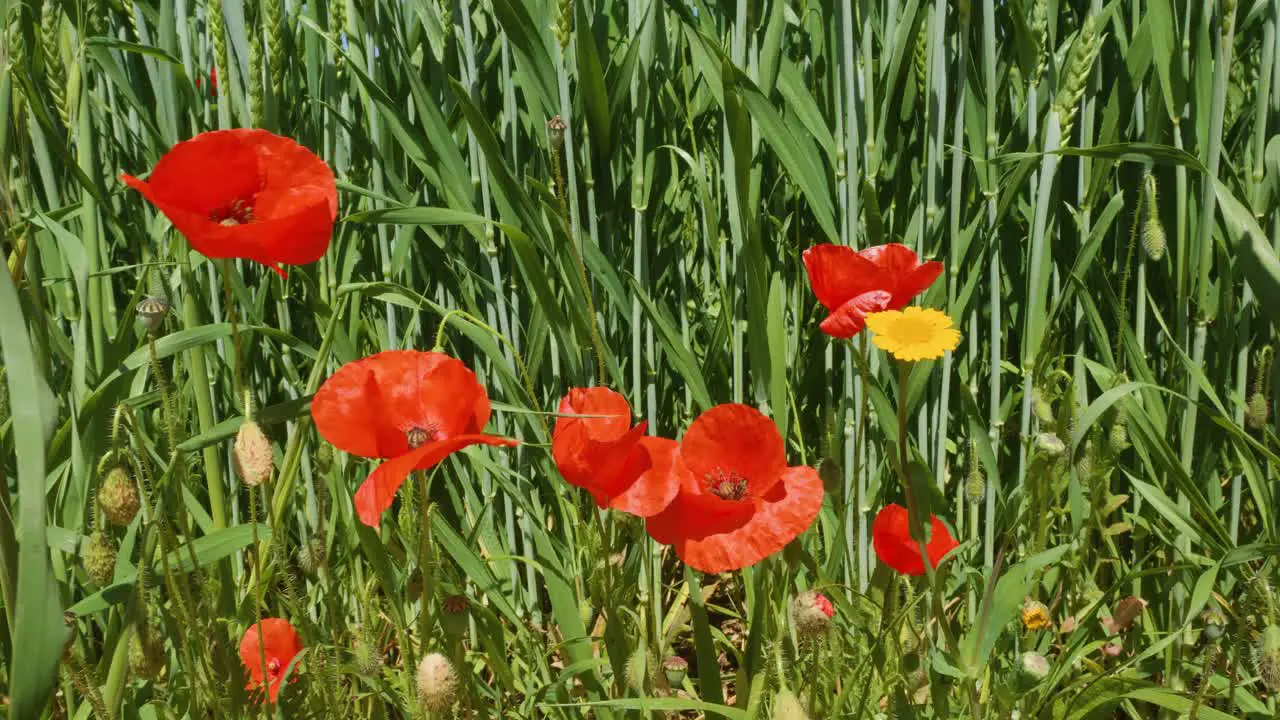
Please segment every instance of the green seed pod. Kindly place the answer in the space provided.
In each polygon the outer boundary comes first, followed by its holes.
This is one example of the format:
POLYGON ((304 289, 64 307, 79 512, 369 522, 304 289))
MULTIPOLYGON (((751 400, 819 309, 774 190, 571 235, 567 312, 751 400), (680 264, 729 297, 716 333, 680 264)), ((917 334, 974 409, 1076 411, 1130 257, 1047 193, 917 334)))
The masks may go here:
POLYGON ((1032 407, 1034 415, 1041 423, 1050 424, 1054 422, 1055 418, 1052 405, 1045 397, 1044 392, 1037 387, 1032 389, 1032 407))
POLYGON ((679 656, 670 656, 663 661, 662 666, 668 685, 674 688, 678 688, 682 686, 684 681, 687 676, 688 666, 688 662, 679 656))
POLYGON ((1272 692, 1280 692, 1280 626, 1270 624, 1265 627, 1258 641, 1257 660, 1259 674, 1265 686, 1272 692))
POLYGON ((1264 394, 1255 391, 1248 399, 1244 414, 1245 427, 1250 430, 1256 432, 1263 430, 1269 420, 1270 412, 1270 405, 1264 394))
POLYGON ((1018 668, 1021 674, 1027 679, 1034 681, 1038 681, 1043 679, 1048 676, 1050 669, 1049 661, 1041 654, 1036 652, 1029 651, 1021 654, 1018 661, 1018 668))
POLYGON ((451 595, 442 601, 442 612, 440 616, 441 627, 446 635, 453 640, 465 636, 469 628, 469 619, 470 601, 464 595, 451 595))
POLYGON ((1158 262, 1162 260, 1167 248, 1167 237, 1158 217, 1150 216, 1142 224, 1141 236, 1142 248, 1147 258, 1153 262, 1158 262))
POLYGON ((782 689, 775 698, 772 720, 809 720, 809 716, 800 699, 788 689, 782 689))
POLYGON ((85 541, 81 554, 82 564, 91 581, 98 585, 105 586, 113 580, 117 553, 114 541, 107 535, 99 530, 92 535, 85 541))
POLYGON ((1203 611, 1200 616, 1204 624, 1204 635, 1210 640, 1215 641, 1222 637, 1226 629, 1227 621, 1225 616, 1222 611, 1215 607, 1210 607, 1203 611))
POLYGON ((159 676, 166 664, 164 645, 163 629, 156 623, 153 622, 137 627, 131 639, 129 649, 129 665, 139 676, 149 679, 153 679, 159 676))
POLYGON ((136 515, 140 507, 140 500, 137 487, 122 467, 116 466, 109 471, 98 492, 97 499, 107 519, 117 526, 128 526, 136 515))
POLYGON ((443 654, 433 653, 424 657, 419 664, 416 676, 418 695, 427 711, 443 713, 451 709, 457 701, 458 693, 458 679, 452 664, 443 654))

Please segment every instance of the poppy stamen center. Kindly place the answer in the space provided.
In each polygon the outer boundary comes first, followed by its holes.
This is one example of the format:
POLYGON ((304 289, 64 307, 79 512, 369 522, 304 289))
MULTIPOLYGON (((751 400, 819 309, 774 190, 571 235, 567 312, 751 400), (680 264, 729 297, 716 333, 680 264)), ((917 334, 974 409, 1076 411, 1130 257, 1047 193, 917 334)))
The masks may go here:
POLYGON ((705 477, 706 486, 711 493, 725 500, 734 501, 742 500, 747 495, 748 483, 746 478, 736 471, 717 468, 705 477))
POLYGON ((267 660, 267 676, 269 680, 273 682, 279 679, 281 674, 281 664, 278 658, 272 657, 267 660))
POLYGON ((210 219, 224 226, 235 226, 251 223, 254 218, 253 207, 250 202, 240 199, 235 199, 229 206, 217 209, 210 214, 210 219))
POLYGON ((438 425, 434 423, 429 422, 421 427, 412 427, 406 432, 406 436, 410 449, 415 449, 429 442, 433 442, 442 439, 438 425))

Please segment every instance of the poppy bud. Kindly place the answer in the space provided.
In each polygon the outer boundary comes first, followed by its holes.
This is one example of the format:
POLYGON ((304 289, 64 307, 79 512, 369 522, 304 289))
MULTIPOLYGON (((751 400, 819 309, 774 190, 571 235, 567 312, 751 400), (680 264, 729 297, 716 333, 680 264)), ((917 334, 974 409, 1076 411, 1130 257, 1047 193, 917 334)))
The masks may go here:
POLYGON ((1258 672, 1265 686, 1272 692, 1280 691, 1280 626, 1272 624, 1265 627, 1258 642, 1258 672))
POLYGON ((138 303, 135 308, 139 321, 147 330, 153 334, 157 332, 170 308, 168 301, 162 296, 149 296, 138 303))
POLYGON ((1043 432, 1036 435, 1035 444, 1037 450, 1049 458, 1056 458, 1062 455, 1065 451, 1065 445, 1061 439, 1055 434, 1047 432, 1043 432))
POLYGON ((1111 448, 1113 452, 1118 452, 1123 450, 1129 446, 1127 428, 1127 414, 1122 410, 1117 413, 1109 433, 1109 440, 1111 448))
POLYGON ((237 471, 246 485, 256 487, 270 478, 274 461, 270 442, 255 421, 247 420, 241 426, 234 443, 234 458, 237 471))
POLYGON ((782 689, 775 698, 772 720, 809 720, 809 716, 800 700, 788 689, 782 689))
POLYGON ((1100 650, 1104 656, 1113 658, 1119 656, 1123 651, 1123 644, 1120 640, 1116 640, 1107 643, 1102 646, 1100 650))
POLYGON ((828 598, 818 592, 810 590, 797 594, 792 603, 792 617, 798 639, 802 642, 810 642, 823 636, 829 627, 830 621, 835 612, 834 607, 828 598))
POLYGON ((376 677, 380 675, 383 660, 381 654, 375 646, 365 638, 358 637, 352 647, 352 657, 355 665, 360 673, 367 676, 376 677))
POLYGON ((679 656, 670 656, 663 661, 662 666, 668 684, 672 687, 678 688, 682 686, 687 675, 688 667, 688 662, 679 656))
POLYGON ((440 621, 443 630, 448 637, 456 639, 466 635, 468 628, 470 601, 464 595, 451 595, 443 600, 440 621))
POLYGON ((1050 665, 1048 661, 1042 654, 1031 651, 1023 652, 1019 657, 1018 667, 1022 675, 1028 679, 1038 681, 1044 679, 1049 673, 1050 669, 1050 665))
POLYGON ((130 641, 128 656, 130 666, 139 676, 150 679, 156 678, 165 667, 165 659, 163 632, 161 627, 153 622, 146 625, 137 627, 130 641))
POLYGON ((1217 640, 1224 634, 1226 626, 1226 617, 1219 609, 1211 607, 1204 610, 1201 614, 1201 618, 1204 623, 1204 634, 1210 640, 1217 640))
POLYGON ((418 665, 417 676, 417 689, 419 697, 426 709, 433 712, 445 712, 452 708, 457 699, 458 681, 453 666, 445 656, 439 653, 432 653, 425 656, 418 665))
POLYGON ((1248 398, 1244 415, 1245 427, 1252 431, 1261 431, 1266 425, 1269 419, 1270 411, 1270 405, 1263 393, 1256 391, 1248 398))
POLYGON ((643 693, 647 676, 647 659, 643 648, 637 648, 626 661, 624 668, 624 679, 626 686, 638 692, 643 693))
POLYGON ((981 467, 974 457, 970 465, 970 470, 967 476, 964 489, 966 500, 970 503, 979 503, 984 499, 986 491, 985 484, 985 477, 981 467))
POLYGON ((1094 471, 1096 466, 1092 441, 1087 441, 1084 450, 1080 454, 1075 464, 1075 471, 1077 476, 1082 483, 1089 483, 1093 478, 1094 471))
POLYGON ((1154 262, 1158 262, 1163 259, 1167 246, 1167 238, 1160 220, 1154 216, 1150 216, 1143 222, 1141 239, 1144 252, 1148 259, 1154 262))
POLYGON ((1069 634, 1075 631, 1079 625, 1074 615, 1069 615, 1060 622, 1059 627, 1059 632, 1062 634, 1069 634))
POLYGON ((317 448, 314 459, 314 465, 317 472, 321 474, 327 474, 332 467, 333 461, 333 448, 328 442, 320 442, 317 448))
POLYGON ((99 530, 88 538, 82 550, 81 558, 83 566, 91 581, 104 586, 110 583, 113 579, 116 562, 116 549, 114 541, 107 535, 99 530))
POLYGON ((1117 603, 1112 612, 1112 619, 1116 627, 1120 630, 1127 630, 1149 604, 1143 599, 1136 596, 1128 596, 1117 603))
POLYGON ((324 538, 318 535, 311 538, 303 545, 298 548, 296 557, 299 568, 307 575, 314 575, 325 564, 327 553, 324 538))
POLYGON ((109 471, 98 492, 97 498, 109 522, 119 526, 128 526, 138 512, 140 505, 139 494, 136 486, 123 468, 116 466, 109 471))
POLYGON ((1024 602, 1021 612, 1021 618, 1024 629, 1028 631, 1036 631, 1048 628, 1053 624, 1047 606, 1029 598, 1024 602))
POLYGON ((1032 406, 1035 417, 1042 423, 1049 424, 1054 421, 1054 415, 1052 405, 1045 397, 1043 391, 1037 387, 1032 389, 1032 406))

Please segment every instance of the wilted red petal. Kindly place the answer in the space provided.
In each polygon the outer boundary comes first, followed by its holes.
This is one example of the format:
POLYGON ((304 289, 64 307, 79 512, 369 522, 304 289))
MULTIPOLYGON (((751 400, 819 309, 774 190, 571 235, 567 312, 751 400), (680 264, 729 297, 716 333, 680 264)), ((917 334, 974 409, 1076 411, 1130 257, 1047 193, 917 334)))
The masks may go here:
MULTIPOLYGON (((874 548, 879 559, 897 572, 914 576, 924 574, 925 569, 918 545, 910 536, 908 510, 900 505, 892 504, 884 507, 877 515, 872 528, 874 548)), ((934 568, 944 556, 958 545, 944 524, 936 517, 932 517, 930 525, 931 535, 925 547, 934 568)))
POLYGON ((820 324, 820 330, 833 337, 847 339, 856 335, 864 329, 866 315, 888 309, 893 296, 888 292, 881 290, 866 292, 850 300, 836 310, 820 324))
POLYGON ((724 473, 736 474, 747 480, 749 495, 759 495, 768 491, 778 480, 786 465, 784 444, 776 424, 753 407, 740 404, 722 404, 706 411, 692 422, 681 442, 681 456, 687 468, 700 482, 724 473))
POLYGON ((158 162, 146 182, 124 174, 121 178, 160 209, 198 252, 212 258, 238 257, 260 262, 283 274, 280 264, 305 264, 319 259, 328 248, 337 211, 336 185, 331 169, 314 153, 289 139, 256 128, 211 131, 175 145, 158 162), (222 226, 220 217, 236 204, 251 209, 251 220, 240 225, 222 226))
POLYGON ((471 445, 480 444, 495 446, 513 446, 519 443, 513 439, 483 434, 455 436, 414 449, 381 464, 372 472, 356 492, 354 502, 357 513, 362 522, 371 527, 377 527, 381 516, 392 504, 396 493, 408 475, 414 470, 423 470, 431 468, 450 454, 471 445))
POLYGON ((393 349, 345 364, 323 384, 312 400, 311 410, 318 432, 333 445, 349 453, 366 457, 395 457, 409 450, 407 433, 414 428, 431 429, 439 437, 479 433, 488 421, 490 406, 485 390, 465 364, 443 353, 393 349))
POLYGON ((809 467, 791 467, 783 472, 779 483, 755 503, 755 510, 744 524, 731 531, 699 537, 683 537, 674 542, 677 554, 690 567, 708 573, 726 572, 751 565, 781 550, 810 526, 820 510, 824 495, 823 484, 816 470, 809 467))
POLYGON ((268 697, 272 703, 276 702, 281 678, 294 658, 303 648, 301 640, 294 628, 285 620, 278 618, 264 618, 260 623, 249 627, 242 637, 239 647, 239 655, 251 679, 245 689, 261 688, 266 678, 268 697), (265 669, 262 664, 264 657, 268 665, 265 669))
POLYGON ((871 261, 862 257, 847 245, 821 244, 805 250, 802 256, 815 296, 829 311, 834 311, 853 298, 871 290, 882 288, 884 284, 880 271, 871 261))
POLYGON ((619 475, 624 478, 633 478, 621 493, 606 502, 609 507, 643 518, 651 517, 665 510, 676 496, 682 479, 689 473, 679 459, 679 446, 675 441, 664 438, 643 437, 635 445, 619 475))

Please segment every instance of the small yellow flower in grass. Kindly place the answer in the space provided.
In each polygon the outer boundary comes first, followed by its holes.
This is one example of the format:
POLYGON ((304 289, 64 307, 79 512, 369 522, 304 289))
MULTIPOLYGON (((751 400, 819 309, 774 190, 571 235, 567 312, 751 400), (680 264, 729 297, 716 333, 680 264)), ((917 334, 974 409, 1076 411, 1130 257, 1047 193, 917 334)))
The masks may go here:
POLYGON ((890 353, 898 360, 911 361, 941 358, 946 351, 954 350, 959 344, 960 333, 952 327, 953 321, 946 313, 936 310, 912 306, 900 311, 886 311, 869 314, 866 318, 866 325, 875 335, 872 340, 876 346, 890 353))

